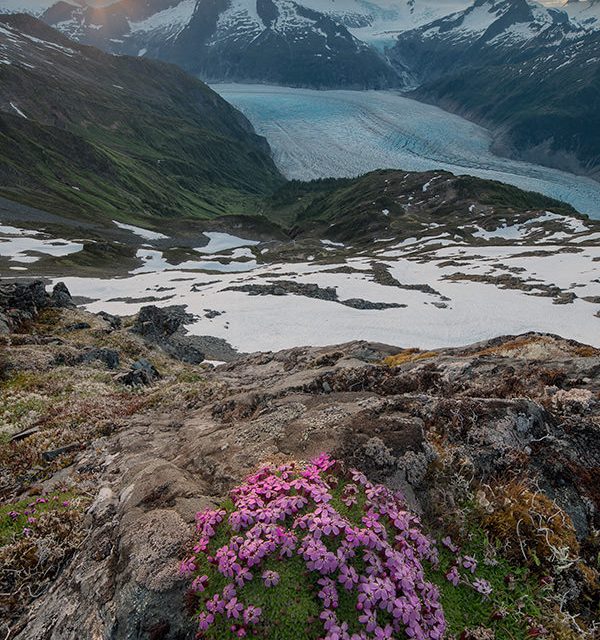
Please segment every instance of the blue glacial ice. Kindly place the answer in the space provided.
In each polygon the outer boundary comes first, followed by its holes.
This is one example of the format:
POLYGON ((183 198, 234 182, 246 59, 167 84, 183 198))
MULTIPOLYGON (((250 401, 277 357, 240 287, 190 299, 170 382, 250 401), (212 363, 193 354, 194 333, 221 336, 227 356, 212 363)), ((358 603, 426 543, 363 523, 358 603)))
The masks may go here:
POLYGON ((549 168, 496 156, 491 151, 491 134, 484 128, 433 106, 420 103, 392 92, 374 91, 321 91, 261 85, 220 84, 213 86, 222 96, 244 112, 254 125, 257 131, 268 139, 279 167, 287 177, 306 180, 327 177, 349 177, 380 168, 393 168, 415 171, 438 169, 502 181, 527 190, 536 191, 569 203, 581 212, 600 219, 600 184, 594 180, 549 168))

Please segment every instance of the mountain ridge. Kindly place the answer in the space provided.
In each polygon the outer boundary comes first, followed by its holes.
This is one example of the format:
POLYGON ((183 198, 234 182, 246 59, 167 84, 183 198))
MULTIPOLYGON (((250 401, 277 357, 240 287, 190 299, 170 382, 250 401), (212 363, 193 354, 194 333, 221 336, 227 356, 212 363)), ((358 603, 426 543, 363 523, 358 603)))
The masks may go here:
POLYGON ((352 35, 345 26, 329 15, 291 0, 156 0, 151 1, 121 0, 105 8, 75 7, 65 2, 59 2, 44 13, 42 19, 79 41, 99 47, 112 53, 153 57, 174 63, 207 81, 240 80, 318 87, 381 88, 396 86, 400 83, 394 71, 375 50, 352 35))
POLYGON ((565 11, 545 8, 529 0, 476 0, 471 8, 401 35, 389 53, 390 60, 401 73, 412 77, 417 87, 411 95, 417 99, 433 103, 484 125, 495 133, 494 149, 499 153, 527 161, 534 161, 597 179, 600 175, 600 141, 598 113, 600 89, 600 30, 584 28, 571 20, 565 11))
POLYGON ((98 50, 76 44, 38 20, 24 14, 0 17, 2 47, 0 54, 0 152, 4 160, 0 174, 0 194, 42 208, 64 208, 73 215, 86 217, 103 212, 113 217, 182 215, 209 216, 226 213, 241 213, 247 203, 283 180, 273 163, 267 142, 256 134, 246 118, 205 85, 172 65, 143 59, 110 56, 98 50))

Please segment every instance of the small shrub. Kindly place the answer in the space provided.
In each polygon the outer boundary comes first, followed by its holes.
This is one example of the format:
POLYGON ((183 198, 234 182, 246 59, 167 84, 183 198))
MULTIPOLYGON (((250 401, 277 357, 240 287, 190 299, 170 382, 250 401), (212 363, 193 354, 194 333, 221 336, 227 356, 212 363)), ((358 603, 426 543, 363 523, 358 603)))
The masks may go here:
POLYGON ((30 601, 43 593, 84 539, 83 514, 89 502, 87 498, 76 495, 73 491, 63 491, 56 493, 34 497, 0 507, 0 590, 3 594, 0 606, 0 618, 5 622, 19 618, 30 601))

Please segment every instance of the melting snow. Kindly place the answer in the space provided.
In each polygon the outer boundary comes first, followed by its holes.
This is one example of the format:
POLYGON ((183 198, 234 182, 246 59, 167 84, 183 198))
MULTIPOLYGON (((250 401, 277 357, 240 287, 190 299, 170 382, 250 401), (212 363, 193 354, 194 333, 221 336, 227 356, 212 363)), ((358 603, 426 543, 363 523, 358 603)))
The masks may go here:
POLYGON ((4 237, 0 237, 0 256, 7 257, 13 262, 30 263, 38 261, 41 256, 30 255, 30 251, 55 256, 63 256, 83 250, 83 243, 53 238, 36 231, 32 231, 4 225, 0 225, 0 233, 4 237))
POLYGON ((258 245, 258 241, 244 239, 222 232, 206 232, 202 233, 209 238, 209 243, 202 247, 195 248, 197 252, 208 254, 236 248, 258 245))
POLYGON ((130 231, 135 234, 147 240, 157 240, 166 239, 169 237, 163 234, 145 229, 132 225, 121 223, 115 220, 111 221, 118 227, 122 229, 130 231))

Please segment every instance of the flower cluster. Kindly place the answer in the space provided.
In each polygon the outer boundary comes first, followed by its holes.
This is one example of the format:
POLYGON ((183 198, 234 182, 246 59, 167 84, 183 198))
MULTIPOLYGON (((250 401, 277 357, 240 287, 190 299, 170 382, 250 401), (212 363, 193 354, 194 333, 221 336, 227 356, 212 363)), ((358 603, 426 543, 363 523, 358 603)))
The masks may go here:
MULTIPOLYGON (((421 530, 418 518, 407 510, 402 496, 381 485, 373 485, 361 472, 339 473, 339 465, 325 454, 302 468, 290 464, 260 470, 231 492, 233 508, 229 514, 223 509, 206 511, 196 516, 199 539, 194 550, 197 555, 182 561, 181 570, 185 575, 200 574, 199 566, 208 567, 205 574, 196 576, 191 587, 199 597, 198 629, 201 638, 214 627, 213 637, 226 637, 215 632, 217 625, 235 637, 253 636, 267 638, 270 620, 265 618, 264 609, 246 601, 247 587, 252 581, 260 580, 265 589, 271 590, 281 582, 280 572, 271 569, 272 563, 301 558, 306 579, 312 584, 319 610, 320 638, 327 640, 395 639, 400 633, 417 640, 440 640, 444 636, 446 624, 437 587, 426 579, 423 562, 438 565, 437 547, 421 530), (340 600, 352 601, 353 615, 341 614, 340 600), (228 534, 227 542, 219 546, 214 539, 224 528, 228 534)), ((477 561, 465 555, 459 564, 465 571, 475 571, 477 561)), ((474 587, 484 595, 489 595, 489 585, 480 579, 474 587)), ((447 576, 455 585, 460 580, 457 566, 447 576)))
POLYGON ((6 526, 7 530, 16 532, 20 532, 23 536, 28 537, 32 534, 32 529, 36 527, 40 516, 46 512, 54 510, 60 511, 71 508, 71 501, 63 499, 64 494, 55 494, 53 495, 44 495, 28 501, 26 500, 18 503, 10 510, 5 512, 7 521, 6 526))

